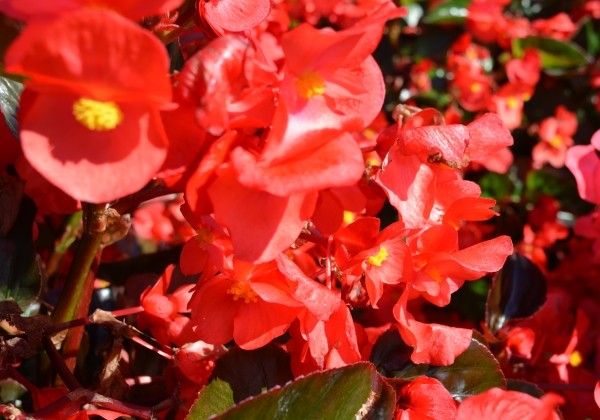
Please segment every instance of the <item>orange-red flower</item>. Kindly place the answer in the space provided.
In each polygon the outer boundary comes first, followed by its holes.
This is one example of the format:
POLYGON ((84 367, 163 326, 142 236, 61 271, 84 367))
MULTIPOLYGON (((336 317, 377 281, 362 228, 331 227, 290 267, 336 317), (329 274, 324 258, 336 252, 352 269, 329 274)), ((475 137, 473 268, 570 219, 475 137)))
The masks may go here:
POLYGON ((192 324, 199 339, 212 344, 225 344, 233 339, 242 349, 255 349, 263 346, 284 333, 303 308, 303 304, 294 298, 295 284, 279 272, 274 262, 257 265, 234 259, 233 269, 216 275, 209 279, 200 281, 189 304, 192 311, 192 324))
POLYGON ((14 18, 25 21, 30 21, 36 19, 50 19, 55 18, 63 14, 87 8, 108 9, 115 11, 128 18, 134 20, 138 20, 144 17, 156 15, 173 10, 180 6, 183 0, 130 0, 126 1, 118 0, 54 0, 50 2, 45 0, 2 0, 0 3, 0 11, 14 18))
POLYGON ((48 23, 31 23, 11 46, 5 57, 6 71, 27 76, 26 89, 21 102, 21 139, 24 155, 34 168, 50 181, 76 199, 97 203, 110 201, 139 190, 156 174, 165 159, 168 145, 158 110, 170 103, 171 87, 168 75, 169 61, 163 45, 151 34, 132 22, 110 11, 91 9, 70 13, 48 23))

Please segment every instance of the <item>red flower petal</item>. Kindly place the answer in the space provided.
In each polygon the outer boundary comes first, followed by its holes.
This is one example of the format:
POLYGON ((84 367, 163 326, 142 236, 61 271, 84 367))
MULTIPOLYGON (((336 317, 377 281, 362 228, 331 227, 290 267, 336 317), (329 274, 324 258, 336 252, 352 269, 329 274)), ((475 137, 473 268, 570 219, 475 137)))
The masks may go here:
POLYGON ((127 103, 119 105, 124 116, 123 122, 114 129, 105 131, 91 131, 74 119, 72 115, 73 103, 79 99, 76 95, 40 94, 26 111, 22 119, 21 138, 24 155, 33 167, 49 181, 76 199, 95 203, 108 202, 135 192, 145 186, 161 167, 167 153, 166 140, 158 110, 150 108, 145 104, 127 103))
POLYGON ((408 155, 416 154, 426 157, 439 153, 446 162, 461 162, 464 156, 466 148, 469 143, 469 133, 466 126, 455 124, 451 125, 418 127, 407 129, 401 131, 398 139, 398 147, 401 154, 408 155))
POLYGON ((513 144, 513 139, 511 134, 502 121, 496 114, 491 113, 487 113, 482 116, 467 126, 470 138, 466 151, 467 157, 472 160, 483 161, 490 156, 502 149, 513 144))
POLYGON ((171 84, 168 76, 169 60, 163 44, 151 33, 142 29, 135 23, 110 11, 94 9, 86 9, 65 15, 49 23, 31 23, 11 45, 5 57, 5 68, 7 72, 23 74, 29 76, 28 86, 36 86, 47 91, 49 85, 77 91, 83 96, 102 101, 138 101, 164 103, 171 100, 171 84))
POLYGON ((457 414, 457 403, 438 379, 422 376, 414 379, 400 389, 398 395, 401 415, 396 414, 396 420, 402 420, 435 419, 454 419, 457 414))
POLYGON ((132 20, 138 20, 144 17, 156 15, 173 10, 181 5, 182 0, 137 0, 132 1, 112 0, 53 0, 51 3, 46 0, 5 0, 0 3, 0 11, 10 16, 20 20, 27 21, 35 19, 53 19, 64 13, 71 12, 84 8, 91 8, 95 7, 105 9, 111 9, 132 20))
POLYGON ((480 394, 465 399, 459 406, 457 420, 485 419, 490 420, 512 419, 527 420, 557 420, 561 418, 554 410, 554 406, 558 401, 554 399, 549 400, 539 399, 525 393, 514 391, 507 391, 497 388, 493 388, 480 394))
POLYGON ((279 196, 310 192, 332 187, 352 185, 359 181, 364 171, 364 164, 361 152, 353 137, 349 134, 343 134, 326 142, 319 148, 285 158, 281 157, 275 162, 262 162, 256 159, 254 155, 241 148, 234 149, 231 155, 232 163, 238 175, 239 182, 248 187, 260 189, 279 196))
POLYGON ((281 273, 291 280, 297 283, 294 293, 294 297, 300 302, 319 320, 327 320, 338 307, 340 302, 340 297, 336 293, 310 278, 303 273, 294 262, 285 256, 281 255, 277 258, 277 265, 281 273))
POLYGON ((482 275, 485 273, 495 272, 501 269, 507 257, 513 253, 513 245, 510 237, 503 235, 487 241, 476 244, 452 254, 453 259, 466 269, 478 272, 482 275))
POLYGON ((387 162, 379 173, 377 181, 384 189, 389 198, 390 203, 397 209, 406 227, 411 229, 422 227, 428 218, 434 203, 435 179, 434 174, 430 166, 422 162, 415 156, 403 156, 396 147, 392 147, 388 156, 387 162))
POLYGON ((234 321, 234 341, 242 348, 248 350, 259 348, 267 344, 272 340, 282 335, 288 328, 299 312, 297 308, 271 303, 260 300, 255 303, 242 304, 234 321))
POLYGON ((415 363, 426 363, 441 366, 447 366, 452 364, 456 358, 468 348, 471 342, 472 335, 472 331, 467 329, 450 327, 438 324, 427 324, 416 321, 406 308, 409 292, 407 288, 403 293, 397 304, 393 308, 394 317, 399 321, 398 329, 405 343, 414 348, 410 359, 415 363))
POLYGON ((296 194, 289 197, 278 197, 267 192, 248 188, 237 182, 232 169, 222 172, 215 182, 207 190, 214 207, 216 220, 229 228, 234 248, 234 253, 239 259, 256 262, 264 262, 272 260, 281 252, 288 248, 297 238, 315 206, 318 193, 304 194, 296 194))
POLYGON ((225 275, 218 275, 206 281, 201 281, 198 288, 194 293, 190 301, 189 306, 192 311, 191 316, 194 331, 199 339, 205 342, 213 344, 224 344, 230 341, 233 337, 233 320, 237 313, 240 306, 244 304, 243 300, 234 301, 232 296, 226 292, 234 284, 235 280, 225 275))
POLYGON ((234 32, 239 32, 254 27, 264 20, 270 12, 271 4, 271 0, 224 0, 212 1, 200 0, 199 7, 201 11, 204 10, 205 17, 211 27, 220 33, 219 29, 223 29, 234 32))

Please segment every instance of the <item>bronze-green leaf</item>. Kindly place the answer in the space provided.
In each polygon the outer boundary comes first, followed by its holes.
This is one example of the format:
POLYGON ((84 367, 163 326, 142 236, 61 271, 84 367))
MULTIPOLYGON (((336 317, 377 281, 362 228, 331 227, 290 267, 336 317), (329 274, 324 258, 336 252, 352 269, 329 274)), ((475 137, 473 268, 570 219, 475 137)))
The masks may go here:
POLYGON ((439 367, 425 364, 406 364, 401 370, 394 372, 393 377, 404 379, 412 379, 424 375, 437 378, 455 399, 460 401, 470 396, 478 394, 494 387, 506 388, 506 381, 498 362, 485 345, 473 339, 469 348, 457 358, 452 365, 439 367))
POLYGON ((315 373, 298 379, 280 388, 276 388, 260 395, 246 400, 215 418, 218 419, 305 419, 342 419, 367 418, 392 419, 395 407, 395 393, 370 363, 359 363, 344 367, 315 373))

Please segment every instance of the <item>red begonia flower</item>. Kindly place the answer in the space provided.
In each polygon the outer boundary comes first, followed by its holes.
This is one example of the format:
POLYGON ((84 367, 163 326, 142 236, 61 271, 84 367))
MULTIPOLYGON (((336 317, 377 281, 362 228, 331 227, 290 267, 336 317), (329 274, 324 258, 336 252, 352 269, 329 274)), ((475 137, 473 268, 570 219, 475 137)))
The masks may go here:
POLYGON ((44 0, 0 0, 0 11, 5 14, 14 18, 25 21, 30 21, 36 19, 50 19, 55 18, 65 13, 71 12, 86 8, 110 9, 132 20, 138 20, 144 17, 158 15, 175 9, 181 5, 184 0, 130 0, 126 1, 118 0, 55 0, 51 2, 44 0))
POLYGON ((510 419, 529 420, 557 420, 561 417, 554 411, 555 406, 564 402, 563 398, 553 394, 549 394, 539 399, 527 394, 516 391, 509 391, 498 388, 493 388, 481 393, 467 398, 459 405, 457 420, 470 420, 475 419, 498 420, 510 419))
POLYGON ((176 353, 174 359, 174 363, 183 376, 195 383, 199 385, 205 385, 208 381, 216 365, 216 360, 221 356, 226 353, 226 349, 222 346, 218 346, 205 343, 201 341, 198 341, 184 344, 176 353))
POLYGON ((573 22, 571 18, 568 14, 563 12, 564 13, 559 13, 548 19, 537 19, 532 22, 532 28, 539 33, 539 35, 559 40, 565 41, 571 38, 578 28, 573 22))
POLYGON ((307 311, 318 320, 328 320, 337 309, 341 300, 338 294, 326 287, 305 275, 293 261, 284 255, 280 255, 276 260, 277 266, 281 273, 296 284, 295 288, 293 292, 293 297, 303 304, 307 311))
POLYGON ((549 362, 555 364, 560 379, 566 383, 570 383, 568 367, 571 366, 578 367, 582 360, 582 355, 575 349, 579 346, 582 339, 586 335, 587 331, 590 326, 590 320, 581 309, 578 309, 575 327, 573 329, 570 340, 565 350, 560 354, 555 354, 550 357, 549 362))
POLYGON ((377 308, 377 303, 382 296, 384 284, 397 284, 401 282, 407 282, 411 280, 413 275, 413 263, 409 249, 405 242, 406 230, 401 222, 396 222, 383 230, 377 237, 370 247, 353 257, 354 262, 360 270, 364 272, 365 276, 365 284, 369 297, 372 308, 377 308))
POLYGON ((512 83, 510 82, 505 84, 496 91, 490 100, 488 107, 489 110, 498 114, 506 127, 511 130, 519 127, 521 124, 524 102, 528 100, 532 94, 532 87, 521 83, 512 83))
POLYGON ((353 320, 349 310, 345 303, 339 300, 336 309, 327 320, 319 320, 309 312, 305 312, 299 317, 300 321, 300 329, 303 337, 307 342, 309 352, 310 356, 320 369, 326 369, 344 366, 359 361, 361 358, 360 350, 358 346, 356 332, 353 320))
POLYGON ((411 284, 412 289, 421 293, 427 300, 439 306, 446 306, 450 301, 450 295, 460 288, 466 280, 474 280, 480 278, 488 273, 495 272, 501 269, 507 257, 513 253, 513 244, 508 236, 500 236, 493 239, 475 244, 458 251, 458 235, 455 229, 447 225, 441 224, 430 228, 420 234, 416 241, 410 244, 417 273, 411 284))
POLYGON ((138 315, 138 326, 141 328, 149 328, 157 340, 166 345, 173 343, 180 346, 186 343, 198 340, 191 328, 190 319, 182 314, 188 311, 187 306, 191 296, 192 285, 186 285, 180 287, 172 293, 167 293, 171 282, 175 266, 171 265, 166 268, 164 273, 154 285, 144 291, 140 298, 141 305, 145 310, 138 315))
POLYGON ((465 153, 466 157, 470 160, 481 162, 503 149, 513 144, 513 138, 507 127, 497 115, 492 113, 486 113, 471 123, 467 125, 469 136, 469 141, 465 153))
POLYGON ((249 261, 262 262, 273 260, 278 254, 286 249, 296 240, 304 225, 312 213, 316 204, 317 192, 305 193, 299 193, 287 196, 277 196, 261 190, 248 188, 238 182, 232 169, 224 168, 208 189, 208 194, 213 205, 216 221, 228 227, 234 247, 234 253, 238 258, 249 261))
POLYGON ((451 90, 461 106, 468 111, 475 112, 485 110, 491 98, 493 81, 491 77, 478 71, 468 71, 472 65, 462 65, 455 71, 456 75, 451 85, 451 90))
POLYGON ((395 420, 430 420, 445 419, 450 420, 455 418, 457 414, 457 404, 453 398, 443 385, 438 379, 425 376, 420 376, 403 385, 397 392, 397 409, 395 415, 395 420))
POLYGON ((415 154, 422 156, 426 159, 439 153, 444 162, 459 164, 465 159, 483 160, 499 150, 513 144, 512 136, 499 117, 495 114, 487 113, 466 126, 459 124, 411 127, 405 125, 400 131, 397 144, 401 153, 407 155, 415 154))
POLYGON ((294 122, 290 120, 286 121, 287 113, 284 103, 281 103, 275 114, 274 127, 267 141, 267 145, 261 158, 241 147, 234 149, 231 155, 232 162, 240 183, 248 187, 255 188, 280 196, 310 192, 332 187, 354 185, 364 173, 364 164, 361 152, 354 138, 349 133, 341 133, 331 130, 314 130, 299 134, 294 143, 294 148, 290 149, 284 144, 288 129, 281 142, 278 138, 280 126, 287 127, 294 122), (269 146, 277 143, 283 144, 279 149, 269 146))
POLYGON ((557 168, 563 167, 565 163, 567 151, 574 143, 573 136, 577 130, 578 122, 575 113, 571 112, 561 105, 556 108, 555 117, 545 118, 540 124, 538 132, 541 142, 535 145, 532 151, 533 166, 539 168, 548 163, 557 168))
POLYGON ((600 129, 592 137, 590 145, 578 146, 573 146, 568 150, 565 164, 573 174, 577 182, 578 191, 581 198, 600 205, 600 159, 595 151, 600 150, 600 129))
POLYGON ((434 204, 435 196, 435 176, 430 164, 425 163, 416 156, 406 156, 401 153, 398 147, 394 146, 387 156, 381 171, 377 175, 377 181, 384 188, 389 199, 390 204, 398 210, 401 219, 408 229, 419 228, 426 224, 434 204))
POLYGON ((52 183, 76 199, 97 203, 110 201, 139 190, 155 175, 165 159, 167 151, 167 141, 158 110, 170 102, 171 88, 168 76, 168 58, 164 47, 157 38, 134 23, 110 11, 98 10, 84 10, 71 13, 49 23, 30 23, 8 50, 5 61, 7 71, 28 76, 26 95, 30 95, 20 114, 22 148, 25 156, 32 166, 52 183))
POLYGON ((272 86, 276 81, 275 68, 267 74, 258 67, 269 64, 261 61, 247 39, 237 35, 227 35, 214 40, 187 60, 179 76, 178 81, 183 99, 196 107, 195 113, 199 124, 211 134, 220 136, 229 128, 264 128, 270 126, 275 106, 275 97, 272 86))
POLYGON ((315 210, 311 217, 311 221, 319 231, 326 235, 332 234, 338 230, 344 223, 348 223, 348 214, 361 214, 366 210, 367 200, 365 193, 361 190, 360 185, 354 185, 346 187, 336 187, 320 191, 315 210))
POLYGON ((509 357, 514 356, 523 359, 531 359, 532 355, 532 351, 535 343, 535 331, 530 328, 524 328, 518 327, 510 330, 506 339, 505 348, 509 356, 509 357))
POLYGON ((318 30, 306 23, 285 34, 281 41, 286 60, 286 72, 281 89, 281 94, 288 106, 296 130, 302 129, 302 125, 309 121, 314 128, 362 129, 368 125, 380 111, 385 92, 381 71, 371 55, 373 45, 361 41, 363 37, 369 37, 368 33, 348 30, 337 32, 318 30))
POLYGON ((527 48, 522 58, 512 58, 505 66, 508 79, 513 83, 522 83, 534 87, 536 86, 540 78, 541 66, 541 60, 539 52, 532 48, 527 48))
POLYGON ((472 336, 472 329, 455 328, 439 324, 429 324, 420 322, 414 319, 414 317, 407 309, 409 290, 405 289, 400 298, 393 309, 394 316, 398 322, 397 327, 402 338, 405 343, 414 348, 410 359, 415 363, 426 363, 441 366, 447 366, 452 364, 458 356, 464 352, 470 345, 472 336))
POLYGON ((498 37, 503 21, 506 19, 503 15, 503 8, 506 3, 504 0, 496 1, 477 0, 470 3, 467 12, 466 27, 469 33, 473 35, 476 39, 485 43, 494 43, 498 37))
POLYGON ((200 19, 204 22, 218 35, 223 35, 225 31, 236 32, 240 32, 254 27, 264 20, 268 15, 271 9, 271 0, 220 0, 216 1, 204 0, 198 0, 198 11, 200 19))
POLYGON ((212 344, 224 344, 233 339, 243 349, 255 349, 263 346, 284 333, 302 309, 302 303, 296 300, 293 295, 295 284, 277 270, 277 266, 273 263, 257 265, 235 259, 233 271, 221 273, 207 280, 200 281, 188 306, 192 309, 192 324, 199 339, 212 344))

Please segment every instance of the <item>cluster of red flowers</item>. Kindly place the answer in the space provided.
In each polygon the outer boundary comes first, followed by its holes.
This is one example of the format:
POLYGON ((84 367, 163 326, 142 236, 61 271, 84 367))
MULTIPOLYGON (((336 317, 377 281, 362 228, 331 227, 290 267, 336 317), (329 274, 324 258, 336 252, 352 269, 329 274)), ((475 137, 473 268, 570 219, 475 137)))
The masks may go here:
MULTIPOLYGON (((513 252, 512 238, 474 226, 497 215, 496 199, 483 197, 480 185, 463 177, 466 169, 482 167, 504 174, 513 162, 511 130, 522 126, 524 106, 540 83, 544 57, 532 46, 505 57, 505 79, 499 82, 489 68, 493 53, 478 41, 509 50, 516 40, 533 35, 568 41, 576 26, 566 13, 534 22, 507 14, 508 1, 472 1, 468 8, 467 32, 453 43, 445 60, 452 105, 444 111, 398 104, 389 124, 382 112, 387 88, 380 67, 373 57, 388 22, 406 16, 407 10, 387 0, 358 3, 347 1, 276 1, 86 0, 36 1, 0 0, 0 11, 26 24, 4 55, 4 71, 25 79, 20 101, 18 141, 7 132, 0 144, 9 153, 0 159, 0 169, 17 173, 42 215, 69 214, 86 205, 117 209, 127 199, 162 187, 171 201, 153 201, 134 212, 133 229, 138 238, 181 247, 177 266, 169 265, 156 283, 141 294, 137 325, 156 339, 155 350, 171 360, 169 386, 189 407, 200 389, 209 381, 217 360, 233 346, 252 351, 274 343, 289 355, 294 377, 370 359, 373 347, 385 331, 395 331, 411 350, 412 363, 449 366, 472 344, 472 325, 436 323, 426 316, 426 306, 445 307, 464 284, 500 270, 513 252), (394 213, 393 222, 377 217, 385 206, 394 213), (173 280, 184 275, 193 278, 194 285, 173 280), (325 18, 337 29, 320 26, 325 18)), ((580 343, 598 306, 581 298, 568 303, 563 266, 551 276, 546 251, 568 236, 568 228, 556 220, 560 205, 548 196, 536 203, 517 249, 537 263, 553 285, 546 304, 534 317, 485 334, 493 345, 501 343, 500 363, 511 370, 516 360, 532 367, 515 378, 568 382, 575 374, 588 375, 581 383, 595 383, 595 376, 584 369, 572 373, 578 358, 600 348, 600 342, 581 349, 580 343), (547 321, 575 302, 585 306, 560 327, 568 330, 567 341, 552 340, 547 321), (556 367, 556 375, 541 375, 548 366, 556 367)), ((539 399, 518 391, 494 388, 458 403, 437 378, 417 377, 398 390, 396 418, 497 418, 520 411, 524 418, 559 418, 554 408, 565 400, 551 393, 539 399)), ((573 146, 578 123, 574 113, 562 106, 528 130, 540 138, 532 153, 532 168, 567 166, 574 173, 581 198, 600 205, 598 178, 600 131, 589 146, 573 146)), ((574 231, 594 246, 585 254, 597 263, 600 250, 599 215, 579 219, 574 231)), ((431 89, 432 61, 424 60, 412 67, 407 93, 413 97, 431 89)), ((590 0, 580 11, 582 17, 598 12, 590 0)))

